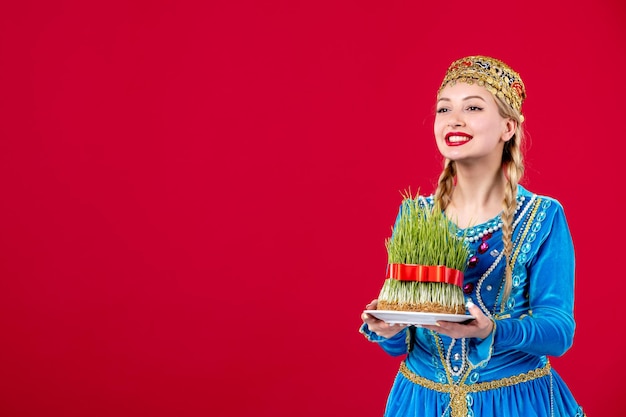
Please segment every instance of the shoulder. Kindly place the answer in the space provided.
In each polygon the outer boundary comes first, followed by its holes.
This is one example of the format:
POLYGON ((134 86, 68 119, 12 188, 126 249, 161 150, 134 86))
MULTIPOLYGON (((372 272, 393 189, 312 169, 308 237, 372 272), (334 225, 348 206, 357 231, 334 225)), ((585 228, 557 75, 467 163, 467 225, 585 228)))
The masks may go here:
POLYGON ((546 210, 552 212, 563 212, 564 210, 563 206, 560 201, 555 198, 551 196, 546 195, 536 194, 528 190, 522 186, 518 184, 518 198, 528 204, 533 203, 537 205, 538 209, 546 210))
POLYGON ((564 208, 560 201, 551 196, 538 194, 533 193, 518 185, 518 199, 522 201, 518 222, 527 223, 529 220, 532 224, 532 229, 538 232, 541 229, 548 231, 555 227, 563 226, 568 229, 564 208), (542 228, 542 225, 547 226, 542 228))
POLYGON ((515 221, 515 226, 519 225, 516 231, 519 241, 519 253, 518 260, 523 264, 534 259, 540 251, 550 251, 554 259, 565 259, 573 254, 572 238, 562 204, 555 197, 532 193, 522 187, 518 191, 518 198, 524 198, 522 207, 515 221))

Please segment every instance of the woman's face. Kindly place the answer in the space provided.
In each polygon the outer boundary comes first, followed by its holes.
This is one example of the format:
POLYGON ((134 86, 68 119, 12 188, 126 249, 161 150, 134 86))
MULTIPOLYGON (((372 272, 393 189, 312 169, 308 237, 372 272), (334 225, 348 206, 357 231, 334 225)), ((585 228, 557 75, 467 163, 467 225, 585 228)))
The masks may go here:
POLYGON ((491 93, 482 86, 458 82, 452 86, 448 85, 443 89, 438 97, 434 127, 434 132, 439 151, 445 157, 458 162, 474 163, 488 160, 500 163, 504 145, 514 134, 516 125, 514 121, 500 115, 495 99, 491 93))

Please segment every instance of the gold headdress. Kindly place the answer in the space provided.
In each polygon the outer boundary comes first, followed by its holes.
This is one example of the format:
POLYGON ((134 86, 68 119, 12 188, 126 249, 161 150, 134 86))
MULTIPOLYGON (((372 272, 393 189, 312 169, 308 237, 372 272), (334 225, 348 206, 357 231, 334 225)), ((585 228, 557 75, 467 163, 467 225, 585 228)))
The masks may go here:
POLYGON ((455 61, 451 64, 439 89, 438 94, 449 82, 453 83, 459 81, 471 84, 475 81, 479 85, 484 87, 493 94, 503 100, 514 109, 521 113, 521 107, 522 103, 526 97, 526 89, 518 73, 516 72, 503 62, 496 59, 484 56, 469 56, 455 61))

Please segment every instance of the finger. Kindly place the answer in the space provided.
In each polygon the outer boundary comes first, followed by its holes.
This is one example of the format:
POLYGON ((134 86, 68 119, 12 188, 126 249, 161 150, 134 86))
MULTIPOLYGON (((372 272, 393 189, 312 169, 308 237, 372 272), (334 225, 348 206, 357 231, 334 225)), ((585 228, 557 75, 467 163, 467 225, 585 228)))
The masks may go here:
POLYGON ((482 322, 488 319, 479 307, 474 304, 471 300, 468 300, 466 304, 467 307, 470 314, 476 318, 479 322, 482 322))
POLYGON ((368 324, 379 323, 384 323, 383 321, 378 319, 372 315, 365 312, 364 311, 361 315, 361 317, 362 321, 368 324))
POLYGON ((472 325, 477 329, 477 333, 475 337, 483 338, 487 337, 489 333, 493 331, 494 324, 491 318, 484 314, 483 311, 470 300, 468 300, 467 304, 468 310, 476 319, 472 325))
POLYGON ((437 331, 444 334, 449 335, 453 334, 459 329, 459 325, 458 323, 443 321, 438 321, 435 325, 437 331))
POLYGON ((437 322, 434 324, 424 324, 419 327, 422 327, 429 330, 438 331, 440 330, 441 326, 437 322))

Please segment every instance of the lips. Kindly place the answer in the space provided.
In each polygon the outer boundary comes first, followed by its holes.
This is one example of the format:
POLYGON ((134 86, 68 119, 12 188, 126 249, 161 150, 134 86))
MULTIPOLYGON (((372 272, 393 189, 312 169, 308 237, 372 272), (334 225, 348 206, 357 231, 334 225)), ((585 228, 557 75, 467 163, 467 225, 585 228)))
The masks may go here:
POLYGON ((446 144, 449 146, 459 146, 464 144, 468 142, 472 139, 471 135, 461 132, 448 132, 445 137, 446 144))

